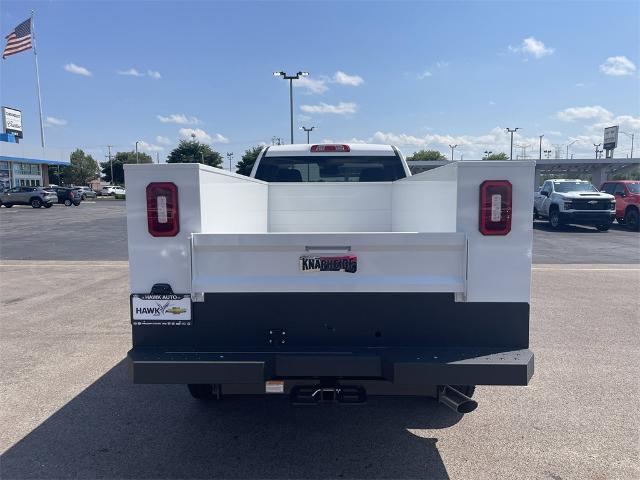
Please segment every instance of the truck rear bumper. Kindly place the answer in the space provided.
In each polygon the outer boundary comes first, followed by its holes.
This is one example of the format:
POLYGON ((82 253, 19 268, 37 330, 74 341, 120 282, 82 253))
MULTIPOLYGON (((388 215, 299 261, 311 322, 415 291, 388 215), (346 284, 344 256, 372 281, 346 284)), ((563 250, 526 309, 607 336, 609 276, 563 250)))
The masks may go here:
POLYGON ((371 348, 324 350, 289 350, 267 351, 256 349, 232 350, 227 349, 200 351, 169 351, 165 349, 134 348, 127 354, 134 383, 215 384, 263 384, 268 380, 304 380, 322 378, 348 379, 351 384, 356 380, 380 380, 400 385, 527 385, 534 372, 534 354, 528 349, 501 351, 495 349, 453 348, 444 349, 424 348, 375 347, 371 348))

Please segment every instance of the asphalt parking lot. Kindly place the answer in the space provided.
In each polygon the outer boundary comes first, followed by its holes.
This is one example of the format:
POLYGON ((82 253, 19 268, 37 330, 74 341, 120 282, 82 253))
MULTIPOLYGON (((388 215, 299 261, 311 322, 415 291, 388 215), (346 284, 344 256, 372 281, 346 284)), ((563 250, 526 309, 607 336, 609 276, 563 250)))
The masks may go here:
POLYGON ((475 395, 480 407, 463 418, 427 398, 371 398, 366 406, 293 407, 281 396, 224 399, 221 403, 201 404, 190 397, 183 385, 132 385, 124 360, 129 344, 127 262, 4 261, 0 263, 2 320, 0 343, 3 365, 0 424, 1 478, 6 479, 115 478, 387 478, 392 479, 457 478, 640 479, 639 455, 638 376, 640 330, 638 324, 640 273, 639 266, 601 265, 553 265, 533 267, 531 346, 536 356, 536 372, 529 387, 479 387, 475 395))
MULTIPOLYGON (((10 209, 0 208, 0 259, 17 260, 127 260, 126 210, 124 201, 99 200, 84 202, 78 207, 58 205, 51 209, 33 209, 27 206, 15 206, 10 209)), ((552 231, 544 221, 535 221, 533 233, 533 264, 621 264, 640 263, 640 235, 614 223, 608 232, 599 232, 593 227, 569 226, 558 232, 552 231)))

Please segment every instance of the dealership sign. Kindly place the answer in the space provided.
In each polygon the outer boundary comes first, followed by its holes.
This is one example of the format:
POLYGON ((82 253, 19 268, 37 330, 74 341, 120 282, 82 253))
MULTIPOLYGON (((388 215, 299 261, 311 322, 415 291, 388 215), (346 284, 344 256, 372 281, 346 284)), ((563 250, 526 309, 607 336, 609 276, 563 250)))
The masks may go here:
POLYGON ((12 134, 19 138, 23 138, 22 121, 22 115, 21 111, 13 108, 2 106, 3 127, 5 133, 12 134))
POLYGON ((619 127, 617 126, 611 126, 613 127, 608 127, 604 129, 604 135, 603 148, 606 150, 612 150, 616 148, 618 139, 618 135, 619 127))

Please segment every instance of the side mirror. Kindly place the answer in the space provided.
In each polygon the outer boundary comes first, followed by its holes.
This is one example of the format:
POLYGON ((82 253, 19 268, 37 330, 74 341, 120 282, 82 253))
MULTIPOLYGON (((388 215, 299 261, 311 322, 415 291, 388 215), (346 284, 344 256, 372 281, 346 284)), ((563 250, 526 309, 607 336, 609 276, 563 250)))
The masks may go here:
POLYGON ((541 193, 540 191, 541 195, 548 197, 549 196, 549 192, 545 191, 541 191, 541 193))

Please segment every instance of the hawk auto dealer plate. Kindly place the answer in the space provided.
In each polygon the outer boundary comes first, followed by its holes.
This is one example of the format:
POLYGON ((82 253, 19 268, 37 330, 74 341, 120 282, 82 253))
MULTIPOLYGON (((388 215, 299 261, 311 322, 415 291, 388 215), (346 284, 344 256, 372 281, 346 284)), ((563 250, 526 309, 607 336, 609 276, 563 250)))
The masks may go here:
POLYGON ((131 304, 132 324, 136 326, 158 325, 159 326, 192 326, 191 305, 191 298, 189 294, 169 294, 165 295, 151 294, 133 294, 131 297, 131 304))

